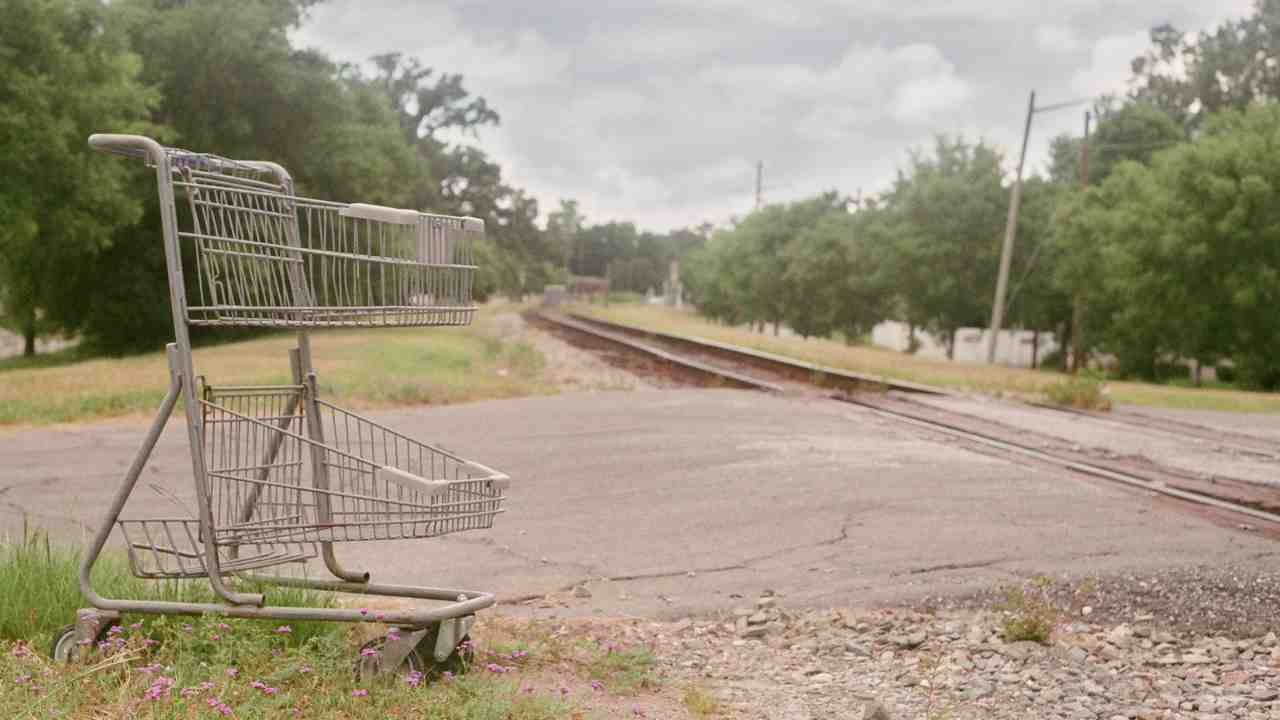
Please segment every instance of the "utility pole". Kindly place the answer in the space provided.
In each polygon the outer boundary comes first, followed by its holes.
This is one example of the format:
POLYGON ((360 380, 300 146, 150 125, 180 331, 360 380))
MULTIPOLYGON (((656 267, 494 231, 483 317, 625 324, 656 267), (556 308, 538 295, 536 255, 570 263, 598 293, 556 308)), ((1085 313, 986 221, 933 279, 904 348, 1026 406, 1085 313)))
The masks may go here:
POLYGON ((755 209, 760 209, 762 202, 763 180, 763 161, 758 161, 756 169, 755 202, 755 209))
POLYGON ((1035 90, 1030 92, 1021 149, 1011 196, 1002 248, 988 344, 987 360, 988 364, 995 364, 998 335, 1002 326, 1008 279, 1011 263, 1021 191, 1023 170, 1033 116, 1036 111, 1035 104, 1035 90))
MULTIPOLYGON (((1082 295, 1078 289, 1073 301, 1071 337, 1071 370, 1073 374, 1077 372, 1084 360, 1083 331, 1084 300, 1082 295)), ((1080 167, 1080 179, 1082 191, 1088 187, 1088 159, 1089 137, 1091 114, 1087 109, 1084 114, 1084 132, 1081 146, 1080 167)))

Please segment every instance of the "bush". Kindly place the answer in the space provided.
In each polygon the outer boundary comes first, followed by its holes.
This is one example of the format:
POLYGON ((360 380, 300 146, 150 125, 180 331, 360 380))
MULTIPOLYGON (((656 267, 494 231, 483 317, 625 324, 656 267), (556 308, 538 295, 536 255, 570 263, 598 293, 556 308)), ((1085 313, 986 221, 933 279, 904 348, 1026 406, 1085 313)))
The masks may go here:
POLYGON ((1111 410, 1112 404, 1106 392, 1105 374, 1086 368, 1076 375, 1046 388, 1047 401, 1057 405, 1090 410, 1111 410))
POLYGON ((1028 641, 1047 643, 1057 623, 1057 611, 1048 595, 1050 583, 1048 578, 1040 577, 1033 580, 1030 588, 1019 586, 1008 587, 1004 591, 1005 600, 995 608, 1003 613, 1001 628, 1004 639, 1009 642, 1028 641))

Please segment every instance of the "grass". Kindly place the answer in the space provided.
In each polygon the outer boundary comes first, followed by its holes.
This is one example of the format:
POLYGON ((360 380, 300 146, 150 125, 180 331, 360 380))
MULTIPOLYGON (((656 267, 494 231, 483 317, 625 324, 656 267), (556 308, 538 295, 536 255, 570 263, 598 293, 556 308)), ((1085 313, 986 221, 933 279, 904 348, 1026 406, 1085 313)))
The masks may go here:
MULTIPOLYGON (((51 544, 40 531, 26 531, 21 541, 0 545, 0 717, 87 720, 116 717, 174 720, 192 718, 408 718, 428 720, 544 720, 593 717, 587 704, 657 686, 653 655, 646 649, 588 640, 576 629, 544 623, 482 618, 482 638, 469 672, 431 682, 419 676, 390 674, 363 680, 355 673, 357 650, 365 636, 378 626, 245 620, 217 617, 125 616, 104 640, 71 663, 55 663, 47 655, 51 632, 68 622, 82 602, 74 583, 77 552, 51 544)), ((133 579, 119 559, 109 557, 96 568, 95 584, 106 593, 149 598, 207 600, 210 594, 203 582, 158 583, 133 579)), ((335 602, 332 595, 272 588, 274 604, 325 605, 335 602)))
POLYGON ((1002 635, 1007 642, 1030 641, 1041 643, 1048 642, 1058 622, 1058 611, 1049 596, 1050 580, 1045 577, 1037 577, 1030 582, 1028 588, 1018 584, 1004 589, 1004 600, 995 607, 1002 613, 1001 626, 1002 635))
MULTIPOLYGON (((440 404, 553 393, 556 386, 544 376, 542 355, 526 344, 501 342, 485 334, 485 325, 497 311, 482 309, 473 327, 430 329, 378 329, 329 331, 312 334, 313 355, 323 394, 339 404, 360 408, 416 404, 440 404)), ((47 424, 153 412, 163 398, 169 380, 164 352, 119 358, 84 359, 71 349, 32 359, 7 360, 0 364, 0 424, 47 424)), ((195 370, 215 384, 286 383, 289 379, 288 350, 297 344, 293 334, 276 334, 250 340, 200 348, 195 351, 195 370)))
MULTIPOLYGON (((771 333, 759 334, 743 328, 720 325, 693 314, 664 307, 636 304, 603 306, 575 304, 569 310, 604 319, 670 333, 708 339, 792 357, 827 366, 942 387, 999 395, 1010 395, 1030 398, 1042 396, 1065 377, 1053 371, 958 363, 917 357, 887 349, 817 338, 775 337, 771 333)), ((1113 402, 1171 408, 1247 412, 1280 412, 1280 394, 1211 388, 1192 388, 1127 381, 1108 381, 1107 388, 1113 402)))
POLYGON ((695 717, 702 718, 713 716, 719 714, 721 710, 720 703, 704 689, 696 685, 690 685, 685 691, 682 698, 683 703, 688 711, 695 717))
POLYGON ((1046 395, 1050 403, 1063 406, 1087 410, 1111 410, 1112 402, 1106 391, 1105 377, 1095 371, 1086 369, 1077 375, 1069 377, 1047 388, 1046 395))

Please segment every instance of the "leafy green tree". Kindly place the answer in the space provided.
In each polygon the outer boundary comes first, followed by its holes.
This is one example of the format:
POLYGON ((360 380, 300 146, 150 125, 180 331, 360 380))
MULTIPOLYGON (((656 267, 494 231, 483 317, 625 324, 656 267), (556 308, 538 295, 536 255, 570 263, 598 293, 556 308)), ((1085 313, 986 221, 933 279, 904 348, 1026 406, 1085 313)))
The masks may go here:
POLYGON ((1009 196, 1002 183, 999 152, 985 144, 938 136, 930 153, 912 151, 907 169, 901 170, 893 187, 882 197, 890 223, 887 273, 894 279, 902 314, 909 325, 926 329, 942 337, 950 356, 954 354, 955 331, 964 326, 983 326, 988 321, 1002 231, 1009 196))
POLYGON ((783 319, 794 331, 805 337, 828 336, 838 332, 850 343, 869 333, 875 324, 888 317, 891 306, 891 292, 881 267, 882 258, 868 230, 873 225, 881 221, 876 210, 863 209, 855 213, 831 212, 823 215, 811 226, 800 228, 796 237, 783 249, 784 280, 795 289, 783 319))
POLYGON ((1150 34, 1152 46, 1131 64, 1137 86, 1132 94, 1163 109, 1182 125, 1193 128, 1216 111, 1227 108, 1243 109, 1254 102, 1280 99, 1280 0, 1255 0, 1253 13, 1246 18, 1225 22, 1216 28, 1191 35, 1167 24, 1152 29, 1150 34))
POLYGON ((87 136, 98 129, 139 130, 157 95, 139 80, 140 63, 117 26, 112 9, 94 0, 0 0, 0 131, 0 322, 23 334, 25 354, 34 354, 36 335, 45 330, 77 328, 85 314, 84 284, 120 282, 118 277, 91 275, 83 271, 110 243, 114 230, 136 220, 141 209, 138 197, 132 194, 129 170, 123 163, 87 151, 87 136))
MULTIPOLYGON (((1088 184, 1093 185, 1102 182, 1117 164, 1127 160, 1148 164, 1154 154, 1187 139, 1184 131, 1168 113, 1150 102, 1136 101, 1119 105, 1109 102, 1098 103, 1094 109, 1097 125, 1089 140, 1088 165, 1088 184)), ((1051 140, 1049 176, 1055 182, 1079 185, 1081 168, 1081 138, 1067 135, 1061 135, 1051 140)))
POLYGON ((1019 252, 1015 253, 1011 266, 1011 281, 1007 305, 1007 314, 1010 324, 1033 330, 1033 364, 1037 363, 1040 356, 1040 331, 1053 330, 1060 341, 1067 336, 1072 308, 1072 297, 1055 280, 1054 273, 1061 260, 1061 252, 1053 237, 1054 216, 1063 199, 1070 191, 1068 186, 1033 176, 1024 182, 1018 229, 1019 252))
POLYGON ((1280 158, 1272 149, 1280 130, 1280 106, 1262 104, 1241 112, 1229 110, 1207 119, 1198 138, 1155 155, 1150 167, 1123 162, 1099 188, 1091 190, 1077 201, 1079 231, 1097 239, 1091 258, 1084 253, 1072 264, 1080 277, 1092 271, 1096 286, 1090 296, 1090 327, 1102 348, 1117 353, 1126 372, 1158 378, 1161 364, 1183 357, 1210 363, 1222 355, 1234 359, 1243 383, 1260 388, 1280 387, 1280 321, 1273 309, 1280 300, 1280 213, 1273 200, 1280 187, 1280 158))

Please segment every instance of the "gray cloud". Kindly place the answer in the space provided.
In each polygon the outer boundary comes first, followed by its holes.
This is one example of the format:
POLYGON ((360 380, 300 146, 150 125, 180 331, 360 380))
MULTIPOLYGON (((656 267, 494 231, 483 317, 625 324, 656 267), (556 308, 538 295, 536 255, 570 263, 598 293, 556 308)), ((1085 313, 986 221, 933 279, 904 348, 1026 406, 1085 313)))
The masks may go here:
MULTIPOLYGON (((1145 46, 1148 27, 1164 22, 1196 30, 1248 12, 1249 0, 1220 2, 1075 0, 1031 4, 1022 0, 880 0, 768 3, 731 0, 658 0, 654 2, 546 2, 458 0, 428 5, 406 0, 331 0, 314 8, 295 40, 353 62, 379 52, 399 50, 442 70, 464 73, 469 89, 487 98, 503 115, 502 127, 484 131, 479 143, 502 163, 511 179, 551 208, 560 197, 579 199, 590 220, 630 219, 654 230, 726 219, 751 208, 755 161, 765 162, 767 199, 785 200, 827 189, 874 192, 885 188, 910 147, 928 143, 934 132, 962 132, 1016 153, 1028 90, 1035 88, 1045 103, 1124 89, 1130 59, 1145 46)), ((1079 129, 1079 110, 1037 116, 1030 157, 1033 168, 1043 163, 1051 135, 1079 129)))

